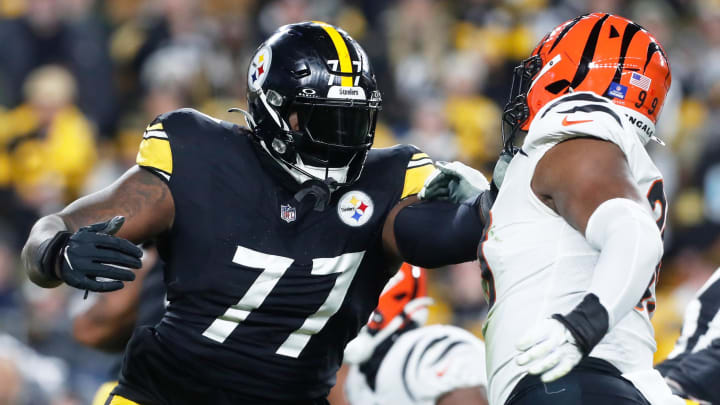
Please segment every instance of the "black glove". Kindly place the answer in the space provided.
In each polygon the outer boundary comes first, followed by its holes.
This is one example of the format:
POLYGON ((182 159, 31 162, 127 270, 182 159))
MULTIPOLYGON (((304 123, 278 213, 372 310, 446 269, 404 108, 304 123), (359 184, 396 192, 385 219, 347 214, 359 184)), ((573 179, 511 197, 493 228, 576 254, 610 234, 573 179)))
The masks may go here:
POLYGON ((137 269, 141 267, 142 250, 127 240, 113 236, 121 227, 124 222, 124 217, 117 216, 108 221, 80 228, 76 233, 60 232, 53 238, 42 245, 41 249, 46 249, 42 256, 41 265, 45 274, 54 274, 54 264, 59 262, 59 276, 62 281, 71 286, 81 289, 99 292, 107 292, 121 289, 124 285, 121 281, 131 281, 135 279, 135 274, 126 268, 133 268, 137 269))

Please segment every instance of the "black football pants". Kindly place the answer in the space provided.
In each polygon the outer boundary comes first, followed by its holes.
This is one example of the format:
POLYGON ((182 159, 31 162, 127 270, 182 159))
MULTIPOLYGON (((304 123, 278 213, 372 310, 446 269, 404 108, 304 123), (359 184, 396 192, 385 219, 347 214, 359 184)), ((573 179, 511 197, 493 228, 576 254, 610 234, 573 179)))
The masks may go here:
POLYGON ((567 375, 550 383, 542 383, 539 376, 528 375, 522 379, 514 389, 505 405, 651 405, 631 382, 621 377, 621 373, 609 363, 603 360, 592 358, 586 358, 567 375))

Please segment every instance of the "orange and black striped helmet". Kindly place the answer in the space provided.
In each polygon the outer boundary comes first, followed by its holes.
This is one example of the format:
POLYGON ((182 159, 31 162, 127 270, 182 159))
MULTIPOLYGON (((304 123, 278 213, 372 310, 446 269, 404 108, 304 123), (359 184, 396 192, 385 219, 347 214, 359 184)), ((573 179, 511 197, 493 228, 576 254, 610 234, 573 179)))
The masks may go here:
POLYGON ((655 38, 641 26, 623 17, 604 13, 592 13, 575 18, 558 26, 543 38, 530 57, 515 69, 515 75, 510 97, 503 119, 515 132, 519 129, 527 130, 536 113, 551 100, 571 91, 590 91, 610 99, 613 103, 628 108, 631 121, 641 121, 653 128, 663 104, 671 83, 670 67, 664 50, 655 38))
POLYGON ((374 333, 384 328, 395 318, 400 316, 404 318, 403 322, 398 326, 402 327, 413 319, 414 312, 423 309, 427 305, 420 305, 416 308, 413 304, 409 307, 407 305, 414 301, 418 303, 426 302, 426 300, 420 301, 418 299, 427 297, 427 278, 425 269, 405 263, 404 263, 396 275, 389 280, 384 290, 379 298, 378 305, 371 316, 367 325, 370 332, 374 333))

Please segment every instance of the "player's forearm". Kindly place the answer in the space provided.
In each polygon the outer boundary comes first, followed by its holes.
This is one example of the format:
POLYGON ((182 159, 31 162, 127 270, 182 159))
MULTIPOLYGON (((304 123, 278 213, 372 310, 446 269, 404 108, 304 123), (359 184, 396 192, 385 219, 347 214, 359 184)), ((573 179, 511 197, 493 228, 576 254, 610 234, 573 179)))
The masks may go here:
MULTIPOLYGON (((67 230, 67 226, 59 215, 53 214, 44 217, 37 221, 33 227, 26 243, 22 251, 21 257, 23 266, 30 280, 39 286, 47 288, 56 287, 62 283, 59 279, 51 274, 46 274, 41 268, 41 262, 43 251, 41 247, 43 243, 53 238, 58 232, 67 230)), ((56 271, 53 267, 52 272, 56 271)))
POLYGON ((647 210, 630 199, 618 198, 604 202, 589 219, 586 236, 591 244, 600 250, 591 285, 590 292, 596 295, 609 314, 609 327, 614 326, 637 305, 650 283, 656 268, 662 258, 663 246, 659 229, 647 210))
POLYGON ((401 210, 396 217, 394 227, 395 238, 400 254, 405 261, 415 265, 431 268, 475 260, 484 225, 478 206, 482 197, 478 197, 475 201, 459 204, 437 201, 411 205, 401 210))
POLYGON ((656 267, 662 256, 663 248, 659 230, 646 208, 630 199, 622 198, 615 198, 602 203, 589 218, 586 230, 586 238, 591 245, 600 251, 588 292, 583 301, 567 314, 554 314, 553 318, 559 320, 570 330, 584 354, 588 354, 610 329, 626 316, 641 299, 651 280, 656 267))

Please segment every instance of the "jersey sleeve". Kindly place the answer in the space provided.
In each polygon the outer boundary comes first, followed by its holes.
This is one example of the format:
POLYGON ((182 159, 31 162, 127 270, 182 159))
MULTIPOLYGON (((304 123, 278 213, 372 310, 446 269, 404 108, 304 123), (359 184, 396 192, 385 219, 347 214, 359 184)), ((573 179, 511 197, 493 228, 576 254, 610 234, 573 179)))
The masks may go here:
POLYGON ((620 109, 608 99, 597 95, 591 92, 575 92, 558 98, 550 102, 539 111, 532 122, 522 148, 525 152, 529 152, 535 149, 547 148, 569 139, 581 137, 589 137, 601 139, 615 143, 627 154, 633 142, 637 136, 629 125, 620 109))
POLYGON ((400 199, 403 199, 416 194, 420 192, 426 180, 435 169, 433 162, 429 155, 421 151, 417 148, 413 146, 409 146, 411 154, 406 167, 402 193, 400 199))
POLYGON ((165 131, 162 119, 158 116, 145 130, 136 159, 137 164, 157 175, 167 182, 169 182, 171 178, 173 170, 173 158, 170 143, 170 139, 165 131))

